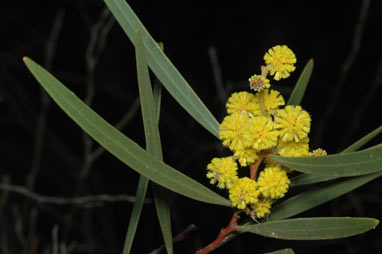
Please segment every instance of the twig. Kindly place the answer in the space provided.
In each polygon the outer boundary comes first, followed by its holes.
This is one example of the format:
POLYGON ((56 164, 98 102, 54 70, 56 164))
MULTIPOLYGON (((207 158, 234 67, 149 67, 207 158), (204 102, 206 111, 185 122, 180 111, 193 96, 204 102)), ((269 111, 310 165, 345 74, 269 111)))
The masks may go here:
MULTIPOLYGON (((86 88, 86 94, 84 100, 85 103, 90 106, 93 100, 95 93, 95 70, 101 54, 106 45, 106 38, 114 23, 114 19, 107 7, 105 7, 96 23, 92 27, 90 33, 90 38, 87 46, 85 59, 87 71, 86 88)), ((76 185, 74 193, 74 196, 78 196, 83 191, 84 185, 92 164, 94 162, 92 152, 94 141, 83 131, 84 155, 84 159, 76 185)), ((65 217, 65 223, 63 229, 63 236, 65 242, 68 238, 73 219, 77 212, 77 207, 73 206, 65 217)))
MULTIPOLYGON (((33 190, 34 186, 35 180, 39 172, 42 149, 44 140, 44 136, 48 112, 51 100, 41 86, 41 101, 40 112, 38 116, 36 127, 35 135, 35 139, 31 167, 26 179, 27 185, 29 189, 33 190)), ((46 45, 44 66, 47 70, 51 69, 53 59, 57 43, 59 33, 61 29, 63 21, 64 15, 64 11, 61 9, 57 12, 51 32, 50 37, 46 45)))
POLYGON ((2 227, 0 229, 0 247, 1 253, 10 253, 8 245, 9 243, 7 231, 7 227, 6 226, 2 224, 2 227))
POLYGON ((240 227, 237 223, 239 216, 237 215, 241 212, 235 212, 232 217, 230 222, 226 228, 222 229, 220 233, 216 239, 203 249, 196 251, 196 254, 205 254, 209 253, 217 248, 221 245, 228 241, 233 237, 232 233, 237 232, 240 228, 240 227))
POLYGON ((344 85, 349 72, 360 50, 362 36, 370 4, 370 0, 363 0, 361 10, 360 8, 359 18, 354 30, 353 41, 351 50, 349 54, 343 63, 341 67, 340 72, 335 89, 331 94, 331 98, 326 106, 325 105, 326 110, 324 114, 318 123, 316 132, 314 138, 314 142, 313 142, 316 146, 320 146, 323 134, 326 124, 331 116, 335 109, 335 106, 341 93, 342 89, 344 85))
MULTIPOLYGON (((180 241, 184 239, 186 235, 187 234, 193 231, 198 228, 193 224, 190 224, 188 227, 174 237, 173 236, 173 241, 174 243, 180 241)), ((150 254, 159 254, 164 248, 165 250, 165 245, 163 244, 149 253, 150 254)))
MULTIPOLYGON (((22 186, 10 185, 11 184, 0 183, 0 189, 5 191, 14 192, 23 195, 36 201, 40 203, 47 203, 57 205, 84 205, 89 203, 102 202, 135 202, 135 198, 134 196, 119 194, 121 195, 110 195, 104 194, 70 198, 62 197, 58 197, 46 196, 35 193, 31 191, 27 188, 22 186)), ((145 199, 144 204, 151 204, 151 199, 145 199)))
MULTIPOLYGON (((25 239, 23 233, 24 230, 23 225, 22 217, 21 215, 20 208, 15 204, 16 205, 12 205, 12 210, 14 217, 14 228, 15 236, 21 246, 25 246, 25 239)), ((26 252, 26 249, 25 250, 26 252)))
MULTIPOLYGON (((7 228, 2 221, 3 217, 2 214, 8 200, 9 195, 9 191, 4 191, 0 196, 0 225, 2 225, 2 227, 0 229, 0 249, 2 253, 8 253, 8 239, 7 228)), ((3 178, 3 183, 7 184, 10 182, 10 178, 9 175, 5 175, 3 178)))
MULTIPOLYGON (((1 223, 2 217, 2 213, 7 201, 8 201, 9 191, 4 191, 0 196, 0 225, 1 223)), ((4 184, 8 184, 10 182, 10 178, 9 175, 5 175, 3 178, 3 182, 4 184)))
POLYGON ((52 254, 59 254, 59 242, 58 237, 59 225, 57 224, 55 224, 52 229, 52 254))
POLYGON ((28 245, 29 253, 32 254, 37 254, 38 252, 38 246, 39 238, 37 234, 36 235, 37 223, 37 219, 38 213, 36 208, 34 207, 33 207, 30 212, 29 218, 28 233, 28 245))
MULTIPOLYGON (((91 29, 89 42, 86 51, 86 55, 85 60, 87 69, 86 94, 84 100, 85 103, 90 106, 93 100, 95 93, 95 71, 101 54, 106 45, 106 38, 111 28, 114 23, 114 19, 111 15, 109 10, 105 7, 99 19, 91 29)), ((89 170, 93 162, 92 149, 94 141, 84 132, 83 134, 84 150, 84 163, 82 168, 80 172, 80 178, 86 178, 89 170)))

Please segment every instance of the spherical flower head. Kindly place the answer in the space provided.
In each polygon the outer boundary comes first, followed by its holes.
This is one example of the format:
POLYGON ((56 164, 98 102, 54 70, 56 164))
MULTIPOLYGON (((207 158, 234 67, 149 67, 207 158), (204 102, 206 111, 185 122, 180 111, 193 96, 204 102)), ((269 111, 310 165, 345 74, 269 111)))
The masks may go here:
POLYGON ((277 45, 268 50, 268 52, 264 55, 264 59, 267 65, 270 69, 270 75, 274 75, 274 79, 278 81, 282 78, 287 78, 290 76, 290 72, 294 72, 295 68, 294 64, 296 63, 296 59, 295 55, 292 50, 291 50, 285 45, 279 46, 281 45, 277 45))
POLYGON ((253 204, 257 202, 258 202, 258 197, 260 192, 257 189, 257 183, 253 180, 247 177, 243 177, 236 180, 232 186, 229 190, 229 197, 231 201, 233 206, 238 208, 239 209, 245 209, 247 205, 253 204))
POLYGON ((244 92, 236 92, 231 95, 226 104, 226 106, 228 114, 232 114, 237 113, 246 114, 250 116, 254 114, 259 114, 256 112, 261 112, 260 104, 257 99, 256 99, 254 94, 243 91, 244 92))
POLYGON ((234 181, 238 179, 237 172, 238 167, 233 157, 229 156, 231 157, 219 158, 214 158, 207 166, 207 178, 211 179, 209 183, 213 184, 217 183, 217 187, 221 189, 225 188, 229 189, 232 185, 234 181))
POLYGON ((256 213, 256 218, 262 218, 269 214, 270 213, 271 203, 272 205, 272 200, 270 199, 262 199, 258 201, 258 202, 251 205, 252 211, 253 209, 256 213))
POLYGON ((306 156, 310 155, 309 150, 309 139, 310 138, 306 137, 303 139, 299 141, 301 142, 288 141, 290 142, 284 142, 280 140, 277 146, 277 151, 279 155, 289 157, 293 157, 306 156))
POLYGON ((279 107, 285 105, 285 103, 284 99, 281 94, 277 91, 275 90, 271 90, 267 89, 259 93, 256 94, 256 99, 260 100, 260 95, 261 97, 262 95, 265 108, 265 109, 268 113, 273 115, 279 107))
POLYGON ((249 116, 242 114, 238 113, 234 113, 225 117, 223 121, 219 127, 219 139, 223 141, 223 146, 228 147, 232 150, 239 150, 249 146, 250 145, 247 132, 248 132, 248 124, 249 116))
POLYGON ((246 147, 242 149, 235 150, 234 153, 235 158, 237 158, 241 166, 244 167, 248 166, 250 164, 255 162, 258 158, 259 157, 258 154, 259 151, 250 147, 246 147))
POLYGON ((326 156, 327 154, 327 152, 323 149, 320 148, 313 150, 311 154, 313 156, 326 156))
POLYGON ((257 75, 255 74, 249 78, 250 88, 258 92, 260 92, 265 89, 270 87, 270 81, 265 76, 261 75, 257 75))
POLYGON ((278 138, 279 133, 275 128, 275 126, 271 118, 263 116, 257 116, 249 119, 249 126, 248 124, 249 129, 247 133, 249 133, 249 137, 247 138, 251 140, 252 147, 257 150, 262 150, 271 148, 276 146, 278 138))
POLYGON ((283 197, 287 191, 291 180, 288 179, 286 171, 278 167, 266 167, 260 174, 257 182, 258 184, 258 188, 261 193, 265 198, 278 199, 283 197))
POLYGON ((276 128, 280 130, 280 137, 283 142, 288 142, 292 141, 299 142, 309 134, 310 128, 311 119, 308 113, 299 106, 295 106, 288 105, 284 109, 278 110, 276 115, 274 121, 276 125, 276 128))

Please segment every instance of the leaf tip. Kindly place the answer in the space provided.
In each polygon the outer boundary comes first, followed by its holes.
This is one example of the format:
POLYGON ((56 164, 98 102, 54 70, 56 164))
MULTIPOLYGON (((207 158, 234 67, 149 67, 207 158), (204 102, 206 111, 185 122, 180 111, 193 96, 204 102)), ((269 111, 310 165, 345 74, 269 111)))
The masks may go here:
POLYGON ((30 58, 26 56, 25 55, 22 59, 24 63, 30 58))
POLYGON ((372 218, 375 223, 375 227, 378 225, 380 221, 378 219, 372 218))

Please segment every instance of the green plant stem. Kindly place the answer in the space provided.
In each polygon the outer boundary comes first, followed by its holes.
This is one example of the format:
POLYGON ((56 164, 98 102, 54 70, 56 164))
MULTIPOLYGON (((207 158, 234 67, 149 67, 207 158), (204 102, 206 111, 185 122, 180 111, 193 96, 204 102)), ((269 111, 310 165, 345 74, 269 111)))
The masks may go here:
POLYGON ((203 249, 196 251, 196 254, 206 254, 211 252, 232 238, 232 233, 240 230, 240 226, 236 224, 239 217, 240 216, 238 216, 241 211, 234 213, 230 221, 230 222, 226 228, 222 229, 220 233, 216 239, 203 249))
POLYGON ((265 106, 264 101, 263 91, 259 93, 259 96, 260 104, 263 116, 267 116, 268 114, 268 113, 265 106))

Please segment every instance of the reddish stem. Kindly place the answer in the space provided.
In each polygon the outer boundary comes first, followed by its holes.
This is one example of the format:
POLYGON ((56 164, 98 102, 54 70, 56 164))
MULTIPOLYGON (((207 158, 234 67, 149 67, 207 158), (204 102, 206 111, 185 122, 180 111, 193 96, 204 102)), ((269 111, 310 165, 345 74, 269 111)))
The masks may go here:
POLYGON ((233 215, 230 222, 226 228, 222 229, 220 233, 216 239, 203 249, 196 251, 196 254, 205 254, 209 253, 221 245, 226 242, 232 237, 231 233, 239 230, 241 226, 237 225, 238 215, 241 212, 237 212, 233 214, 233 215))
POLYGON ((250 164, 250 177, 252 180, 256 180, 256 177, 259 166, 262 161, 264 157, 264 156, 260 154, 259 158, 253 163, 250 164))

